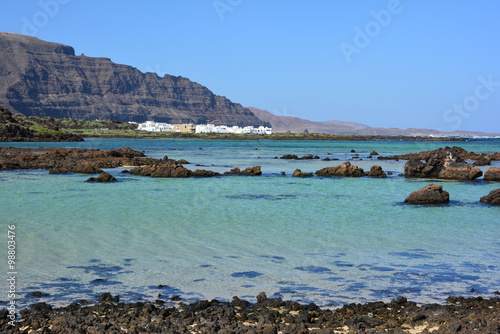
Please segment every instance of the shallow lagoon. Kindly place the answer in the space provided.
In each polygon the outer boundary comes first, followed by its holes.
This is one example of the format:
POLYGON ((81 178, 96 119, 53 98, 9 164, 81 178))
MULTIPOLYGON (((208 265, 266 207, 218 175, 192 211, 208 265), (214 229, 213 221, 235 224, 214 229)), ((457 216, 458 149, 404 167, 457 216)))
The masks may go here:
MULTIPOLYGON (((49 175, 46 170, 0 171, 1 219, 3 225, 16 224, 18 251, 18 285, 20 302, 25 305, 39 300, 61 305, 109 291, 125 300, 166 298, 178 295, 187 300, 204 298, 229 300, 235 295, 253 300, 259 292, 303 302, 316 302, 322 306, 390 299, 402 295, 418 302, 443 302, 448 295, 490 295, 498 289, 500 281, 500 208, 479 203, 478 198, 499 187, 498 183, 409 180, 396 176, 403 170, 404 162, 371 160, 366 158, 373 149, 384 155, 423 151, 456 144, 477 152, 498 152, 498 140, 462 142, 457 143, 384 141, 354 142, 283 141, 234 141, 91 139, 81 143, 4 143, 1 146, 52 146, 108 149, 127 146, 157 158, 165 156, 192 162, 188 167, 225 171, 232 167, 262 166, 262 177, 223 177, 203 179, 156 179, 119 173, 121 169, 107 170, 120 180, 112 184, 93 184, 84 182, 89 175, 49 175), (290 173, 296 168, 311 172, 327 166, 334 166, 353 157, 352 148, 365 160, 351 163, 367 169, 376 163, 395 174, 388 179, 358 178, 291 178, 290 173), (452 202, 444 206, 410 206, 402 202, 409 193, 431 182, 441 184, 450 194, 452 202), (290 153, 300 155, 313 154, 342 160, 326 162, 316 160, 292 161, 273 158, 290 153), (34 291, 49 293, 45 298, 35 298, 28 294, 34 291)), ((5 226, 0 242, 7 243, 5 226)))

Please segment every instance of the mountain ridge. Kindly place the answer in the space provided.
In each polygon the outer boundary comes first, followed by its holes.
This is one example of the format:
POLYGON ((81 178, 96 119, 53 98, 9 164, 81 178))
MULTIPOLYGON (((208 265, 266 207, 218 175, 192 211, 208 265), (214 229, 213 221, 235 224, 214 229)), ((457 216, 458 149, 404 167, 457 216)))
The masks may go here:
POLYGON ((337 121, 332 121, 319 122, 306 120, 298 117, 290 116, 283 116, 275 115, 266 110, 253 107, 246 107, 250 110, 259 118, 270 123, 273 128, 273 132, 303 132, 307 129, 307 132, 346 135, 402 136, 453 136, 462 137, 485 136, 500 136, 500 133, 488 133, 472 131, 461 131, 447 132, 438 130, 411 128, 406 129, 392 128, 383 128, 371 127, 367 125, 353 122, 337 121))
POLYGON ((65 117, 79 119, 111 119, 141 122, 148 120, 172 123, 208 123, 245 126, 250 125, 257 126, 269 124, 260 120, 240 104, 231 101, 225 97, 213 94, 207 87, 183 77, 166 74, 162 77, 150 72, 144 73, 131 66, 113 63, 109 58, 99 57, 76 56, 74 48, 63 44, 48 42, 29 36, 0 32, 0 103, 14 112, 29 116, 38 116, 65 117))

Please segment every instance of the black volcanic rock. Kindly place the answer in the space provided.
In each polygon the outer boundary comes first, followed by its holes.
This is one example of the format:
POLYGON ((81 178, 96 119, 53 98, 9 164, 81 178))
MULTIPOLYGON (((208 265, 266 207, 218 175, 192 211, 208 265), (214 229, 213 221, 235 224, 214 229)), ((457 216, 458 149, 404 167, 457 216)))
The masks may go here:
POLYGON ((326 167, 315 172, 319 176, 326 176, 347 177, 360 177, 366 175, 363 169, 356 166, 350 164, 350 162, 345 162, 339 166, 333 167, 326 167))
POLYGON ((493 204, 500 204, 500 189, 497 189, 492 191, 487 195, 482 197, 481 196, 480 201, 483 202, 493 204))
POLYGON ((405 200, 406 203, 415 204, 438 204, 447 203, 450 201, 448 192, 443 190, 442 186, 430 184, 416 191, 411 193, 405 200))
POLYGON ((143 73, 133 67, 114 63, 109 58, 95 58, 75 55, 73 47, 60 44, 47 42, 29 36, 0 32, 0 105, 8 106, 12 111, 29 116, 46 116, 93 120, 98 119, 110 119, 141 122, 153 119, 158 122, 179 123, 209 123, 244 126, 249 125, 257 126, 270 124, 258 119, 251 111, 224 97, 215 95, 207 88, 184 77, 167 75, 160 77, 154 73, 143 73))
POLYGON ((450 149, 443 149, 439 149, 431 152, 426 158, 425 163, 418 159, 411 158, 411 159, 407 161, 404 167, 405 177, 414 178, 434 178, 456 180, 474 180, 483 174, 481 170, 469 164, 464 160, 454 151, 450 149))

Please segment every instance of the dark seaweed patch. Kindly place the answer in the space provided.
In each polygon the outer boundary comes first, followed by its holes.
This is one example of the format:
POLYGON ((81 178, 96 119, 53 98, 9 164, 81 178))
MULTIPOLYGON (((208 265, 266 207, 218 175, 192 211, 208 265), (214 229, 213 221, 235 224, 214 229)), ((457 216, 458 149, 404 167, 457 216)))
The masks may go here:
POLYGON ((390 267, 378 266, 374 266, 369 268, 374 271, 384 272, 388 272, 395 271, 395 269, 390 267))
POLYGON ((112 266, 101 264, 100 265, 82 266, 70 266, 66 268, 71 269, 80 269, 84 270, 85 273, 92 273, 98 276, 110 278, 123 273, 123 268, 119 266, 112 266))
POLYGON ((90 284, 95 286, 98 285, 114 285, 121 284, 121 282, 115 281, 111 281, 106 279, 98 278, 99 279, 92 280, 90 283, 90 284))
POLYGON ((304 271, 315 273, 322 273, 331 272, 331 270, 329 268, 316 266, 303 266, 299 267, 295 267, 294 269, 304 271))
POLYGON ((148 288, 153 289, 158 289, 162 290, 162 294, 164 293, 170 295, 181 295, 185 294, 180 290, 176 288, 166 285, 160 285, 156 286, 151 286, 148 288))
POLYGON ((253 271, 249 271, 245 272, 235 272, 230 275, 233 277, 239 277, 254 278, 262 275, 264 274, 253 271))
POLYGON ((344 278, 340 277, 327 277, 329 278, 324 278, 321 280, 334 281, 332 282, 344 280, 344 278))
POLYGON ((495 268, 495 267, 491 265, 487 266, 481 264, 477 264, 469 262, 465 262, 461 265, 469 269, 473 272, 483 272, 486 270, 494 270, 495 268))
POLYGON ((343 261, 337 261, 333 262, 334 265, 338 267, 353 267, 354 265, 354 264, 343 261))
POLYGON ((297 195, 284 194, 280 195, 269 195, 261 194, 263 195, 249 194, 244 194, 242 195, 232 195, 226 196, 226 198, 233 199, 255 200, 261 200, 259 199, 266 200, 278 200, 293 199, 297 197, 297 195))
POLYGON ((285 259, 284 257, 276 256, 270 256, 262 255, 264 256, 259 256, 266 259, 268 259, 272 262, 275 263, 282 263, 285 259))
POLYGON ((63 282, 78 281, 75 279, 73 279, 65 277, 61 277, 55 280, 56 281, 63 282))
POLYGON ((345 291, 354 292, 367 288, 367 285, 363 283, 356 283, 349 285, 345 290, 345 291))
POLYGON ((433 258, 433 257, 429 255, 416 253, 408 252, 389 252, 388 255, 400 257, 403 257, 411 259, 428 258, 433 258))
POLYGON ((85 285, 81 283, 77 283, 73 281, 67 281, 65 282, 44 283, 40 283, 40 288, 44 290, 50 289, 53 288, 59 288, 76 291, 81 290, 85 288, 85 285))

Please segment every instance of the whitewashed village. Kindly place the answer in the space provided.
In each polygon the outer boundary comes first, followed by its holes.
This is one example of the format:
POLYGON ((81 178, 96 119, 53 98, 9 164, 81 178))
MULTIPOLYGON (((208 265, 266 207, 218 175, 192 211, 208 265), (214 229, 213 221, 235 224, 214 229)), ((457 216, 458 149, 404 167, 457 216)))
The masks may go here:
POLYGON ((249 126, 242 127, 236 126, 216 125, 212 124, 177 124, 159 123, 152 121, 146 121, 146 122, 138 124, 138 130, 154 132, 164 132, 162 131, 171 132, 196 133, 220 133, 243 134, 272 134, 272 128, 261 126, 257 127, 249 126))

